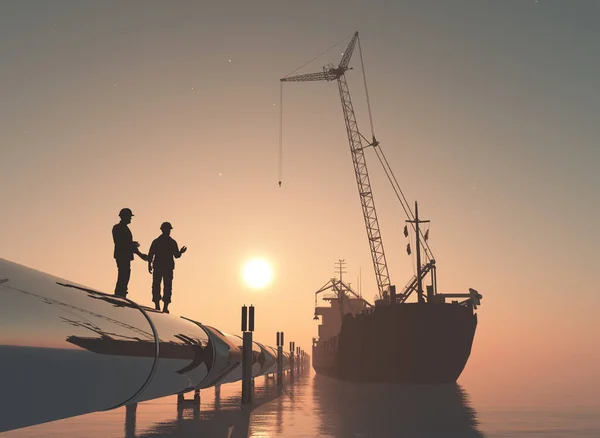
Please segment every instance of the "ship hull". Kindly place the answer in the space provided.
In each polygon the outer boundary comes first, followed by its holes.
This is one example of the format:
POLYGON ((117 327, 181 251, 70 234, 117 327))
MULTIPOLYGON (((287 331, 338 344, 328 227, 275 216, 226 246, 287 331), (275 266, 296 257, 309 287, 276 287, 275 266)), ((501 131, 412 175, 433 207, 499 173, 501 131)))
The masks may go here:
POLYGON ((344 317, 339 335, 326 341, 319 341, 313 347, 313 367, 317 373, 349 381, 411 383, 427 384, 455 382, 463 371, 470 354, 477 324, 477 317, 471 306, 461 306, 457 304, 430 304, 406 303, 393 306, 377 307, 372 312, 353 316, 349 314, 344 317))

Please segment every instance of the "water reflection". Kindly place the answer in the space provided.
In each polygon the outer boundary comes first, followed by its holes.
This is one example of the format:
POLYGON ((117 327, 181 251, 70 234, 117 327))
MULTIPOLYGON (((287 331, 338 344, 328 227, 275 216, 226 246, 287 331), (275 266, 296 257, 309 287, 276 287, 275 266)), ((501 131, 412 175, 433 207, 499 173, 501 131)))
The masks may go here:
POLYGON ((339 437, 396 437, 457 437, 466 438, 483 436, 477 429, 476 411, 469 406, 468 396, 460 385, 409 385, 357 384, 336 381, 322 376, 315 376, 313 383, 313 395, 315 403, 315 414, 320 418, 319 435, 339 437))
POLYGON ((240 391, 235 391, 226 397, 221 397, 221 388, 215 388, 214 397, 210 402, 199 405, 189 402, 176 405, 176 420, 156 423, 146 431, 135 431, 135 416, 126 415, 126 438, 159 437, 222 437, 233 438, 249 436, 251 417, 254 410, 275 400, 279 395, 274 379, 270 378, 255 387, 253 401, 251 405, 240 407, 241 396, 240 391))
POLYGON ((254 403, 248 407, 240 408, 240 388, 227 385, 217 391, 207 390, 200 407, 189 404, 172 405, 172 420, 158 422, 136 432, 135 409, 129 407, 126 413, 125 438, 158 437, 192 437, 201 436, 234 438, 238 437, 293 436, 347 438, 426 437, 430 438, 443 437, 480 438, 484 436, 477 430, 476 411, 469 406, 468 395, 460 385, 408 385, 356 384, 338 381, 325 377, 305 374, 297 376, 292 383, 287 378, 283 394, 279 393, 274 379, 256 380, 254 403))

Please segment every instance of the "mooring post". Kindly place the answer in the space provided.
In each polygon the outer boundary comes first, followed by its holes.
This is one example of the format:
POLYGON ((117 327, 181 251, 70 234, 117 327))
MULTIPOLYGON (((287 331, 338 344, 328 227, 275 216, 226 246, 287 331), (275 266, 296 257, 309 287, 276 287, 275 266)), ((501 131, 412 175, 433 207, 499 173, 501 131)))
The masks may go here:
POLYGON ((245 304, 242 308, 242 330, 243 334, 242 369, 242 404, 249 404, 252 400, 252 333, 254 329, 254 308, 252 305, 248 308, 245 304))
POLYGON ((305 352, 303 361, 304 363, 305 370, 308 371, 308 364, 307 357, 308 359, 308 354, 305 352))
POLYGON ((277 352, 278 356, 277 357, 277 384, 280 389, 283 387, 283 354, 284 336, 284 332, 277 332, 277 352))
POLYGON ((305 372, 307 369, 307 361, 306 363, 307 354, 308 353, 304 352, 303 357, 303 365, 305 372))
POLYGON ((308 355, 305 351, 304 355, 303 362, 305 370, 309 369, 308 368, 308 366, 307 359, 308 355))
POLYGON ((126 409, 125 432, 125 438, 136 438, 136 417, 137 403, 132 403, 134 404, 126 405, 126 409))
POLYGON ((307 354, 305 351, 304 359, 303 359, 306 372, 308 372, 310 367, 308 358, 309 358, 308 352, 307 354))
POLYGON ((201 399, 200 394, 200 389, 195 389, 194 392, 193 398, 189 399, 185 398, 184 394, 181 393, 177 395, 177 405, 180 406, 187 405, 191 405, 200 406, 201 399))
POLYGON ((290 364, 290 378, 293 379, 295 370, 294 368, 295 366, 295 343, 291 341, 290 342, 290 352, 289 356, 290 364))

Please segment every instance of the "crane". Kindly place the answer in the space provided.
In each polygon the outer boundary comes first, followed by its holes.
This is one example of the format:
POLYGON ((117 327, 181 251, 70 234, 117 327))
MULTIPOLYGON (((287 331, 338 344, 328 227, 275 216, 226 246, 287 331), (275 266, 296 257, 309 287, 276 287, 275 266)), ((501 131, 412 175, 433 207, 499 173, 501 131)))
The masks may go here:
POLYGON ((311 73, 282 78, 280 82, 337 81, 354 168, 369 243, 378 287, 379 299, 384 299, 388 297, 390 282, 389 274, 380 231, 364 152, 365 147, 377 147, 378 143, 373 134, 371 142, 363 145, 364 138, 359 130, 345 74, 349 67, 349 63, 358 39, 358 32, 356 32, 351 39, 347 48, 343 53, 340 64, 336 67, 331 64, 325 66, 321 72, 311 73))

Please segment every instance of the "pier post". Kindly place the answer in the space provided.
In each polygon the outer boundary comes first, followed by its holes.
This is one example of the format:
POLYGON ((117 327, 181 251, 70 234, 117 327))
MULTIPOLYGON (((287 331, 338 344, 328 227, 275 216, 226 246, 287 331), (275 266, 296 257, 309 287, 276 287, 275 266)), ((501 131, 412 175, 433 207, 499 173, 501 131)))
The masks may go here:
POLYGON ((252 378, 252 333, 254 329, 254 308, 251 304, 249 308, 244 305, 242 308, 242 330, 243 334, 242 369, 242 405, 252 403, 252 389, 253 385, 252 378))
POLYGON ((303 373, 305 373, 307 369, 306 362, 307 353, 304 351, 302 351, 302 357, 301 361, 302 363, 302 367, 303 373))
POLYGON ((200 398, 200 391, 201 390, 198 389, 194 390, 194 395, 192 399, 186 399, 184 395, 185 394, 178 394, 177 397, 177 404, 178 406, 186 404, 189 405, 191 404, 196 406, 200 406, 201 399, 200 398))
POLYGON ((280 390, 283 386, 283 354, 284 336, 284 332, 277 332, 277 355, 278 353, 277 360, 277 385, 280 390))
POLYGON ((291 341, 290 342, 290 379, 294 380, 294 366, 296 363, 294 355, 294 351, 296 343, 291 341))
POLYGON ((126 405, 126 409, 125 432, 125 438, 136 438, 136 417, 137 403, 132 403, 134 404, 126 405))

